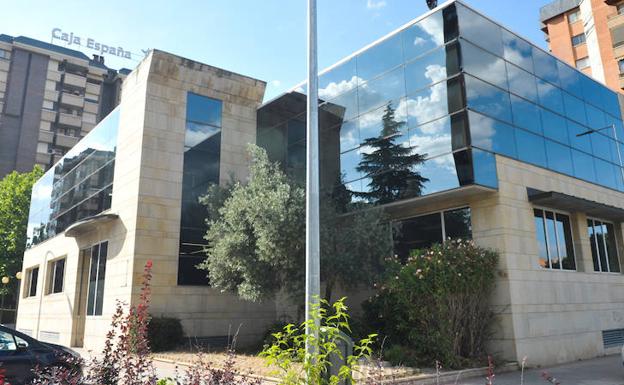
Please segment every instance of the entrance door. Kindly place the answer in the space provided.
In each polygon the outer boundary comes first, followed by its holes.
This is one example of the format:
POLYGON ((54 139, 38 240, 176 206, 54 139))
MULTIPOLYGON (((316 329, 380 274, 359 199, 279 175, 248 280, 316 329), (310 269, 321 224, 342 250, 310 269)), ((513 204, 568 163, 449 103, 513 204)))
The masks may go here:
POLYGON ((76 293, 73 316, 74 320, 72 329, 72 347, 83 347, 85 330, 88 283, 91 252, 91 248, 87 249, 81 250, 79 258, 78 272, 76 286, 76 293))

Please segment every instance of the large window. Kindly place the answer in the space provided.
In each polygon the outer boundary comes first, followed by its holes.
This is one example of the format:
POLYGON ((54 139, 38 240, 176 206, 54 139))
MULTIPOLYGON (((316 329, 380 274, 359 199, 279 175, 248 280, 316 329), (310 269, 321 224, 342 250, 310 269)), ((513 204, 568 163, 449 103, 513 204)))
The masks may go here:
POLYGON ((47 294, 61 293, 63 290, 64 277, 65 267, 65 263, 66 259, 64 258, 52 261, 48 263, 48 274, 47 294))
POLYGON ((192 93, 187 93, 186 127, 184 151, 181 224, 178 273, 178 285, 208 285, 205 271, 195 267, 205 259, 204 248, 206 244, 204 238, 207 228, 205 222, 207 212, 204 206, 199 203, 199 198, 206 193, 210 184, 219 184, 222 113, 222 101, 192 93))
POLYGON ((460 208, 416 217, 396 222, 393 227, 394 247, 395 254, 404 261, 410 255, 412 251, 429 247, 436 243, 440 243, 447 239, 472 239, 471 218, 470 208, 460 208))
POLYGON ((575 270, 576 268, 569 216, 558 212, 540 209, 534 209, 534 217, 538 247, 539 263, 543 268, 547 268, 561 270, 575 270))
POLYGON ((102 315, 106 268, 108 244, 108 242, 103 242, 92 247, 91 250, 88 291, 87 310, 86 314, 92 316, 102 315))
POLYGON ((25 288, 24 297, 32 297, 36 296, 37 290, 38 275, 39 271, 39 267, 35 267, 27 270, 26 275, 25 288))
POLYGON ((588 219, 587 223, 588 229, 588 233, 590 240, 594 270, 598 272, 620 272, 620 268, 617 249, 615 238, 614 224, 594 219, 588 219))

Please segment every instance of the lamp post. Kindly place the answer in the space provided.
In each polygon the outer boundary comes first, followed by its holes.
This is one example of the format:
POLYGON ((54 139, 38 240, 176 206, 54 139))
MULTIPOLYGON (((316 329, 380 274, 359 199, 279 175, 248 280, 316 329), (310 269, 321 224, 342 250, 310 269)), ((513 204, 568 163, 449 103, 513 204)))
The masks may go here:
POLYGON ((438 0, 426 0, 427 6, 430 8, 428 9, 433 9, 437 7, 438 0))
MULTIPOLYGON (((316 0, 308 0, 308 88, 307 107, 306 186, 306 272, 305 305, 306 321, 312 320, 311 313, 314 307, 318 305, 320 294, 320 272, 319 197, 319 144, 318 121, 318 72, 317 49, 317 7, 316 0)), ((307 321, 306 333, 308 340, 318 341, 319 321, 316 318, 314 329, 307 321)), ((306 343, 307 359, 312 359, 315 352, 315 344, 306 343)))
POLYGON ((618 141, 617 131, 614 123, 610 125, 605 127, 594 129, 590 129, 587 131, 578 134, 575 136, 579 137, 599 132, 610 128, 613 132, 613 137, 616 142, 616 145, 620 169, 621 179, 624 184, 624 167, 620 147, 618 141))
POLYGON ((3 284, 2 289, 2 293, 0 303, 0 324, 2 324, 4 317, 4 306, 6 291, 6 286, 10 281, 9 277, 8 276, 4 276, 1 280, 2 284, 3 284))
POLYGON ((40 325, 42 306, 42 302, 44 294, 45 288, 45 278, 47 262, 50 256, 54 259, 54 253, 50 250, 46 252, 44 258, 43 265, 41 269, 41 278, 38 277, 37 282, 37 286, 40 282, 42 288, 39 294, 39 302, 37 319, 36 326, 36 331, 34 334, 34 338, 39 338, 40 325))

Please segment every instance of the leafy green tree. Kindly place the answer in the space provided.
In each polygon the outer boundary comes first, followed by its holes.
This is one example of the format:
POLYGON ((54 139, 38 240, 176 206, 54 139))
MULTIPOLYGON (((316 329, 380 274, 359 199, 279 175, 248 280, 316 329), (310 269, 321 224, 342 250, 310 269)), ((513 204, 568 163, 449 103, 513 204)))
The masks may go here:
POLYGON ((369 189, 365 192, 355 192, 356 195, 376 204, 383 204, 411 197, 420 196, 425 183, 430 180, 413 171, 413 167, 424 162, 427 154, 419 154, 414 151, 415 147, 411 146, 406 146, 396 141, 405 122, 395 120, 395 111, 391 104, 387 104, 382 119, 383 127, 379 136, 365 139, 362 145, 373 150, 363 154, 360 163, 356 169, 370 177, 369 189))
MULTIPOLYGON (((238 182, 226 187, 213 186, 201 200, 208 208, 207 259, 199 266, 207 271, 211 284, 220 289, 235 292, 244 300, 259 301, 272 297, 276 292, 283 290, 292 297, 303 296, 305 269, 305 192, 303 187, 284 174, 278 163, 270 163, 265 150, 250 144, 251 164, 249 181, 245 184, 238 182)), ((390 229, 377 209, 351 214, 345 214, 347 200, 344 191, 322 197, 321 220, 321 277, 325 284, 325 298, 329 303, 335 287, 350 288, 359 284, 370 283, 377 274, 383 257, 389 255, 390 245, 390 229)))
MULTIPOLYGON (((14 171, 0 180, 0 277, 9 277, 11 282, 15 282, 15 274, 20 271, 27 240, 27 227, 32 188, 35 182, 43 175, 43 170, 37 166, 31 172, 21 173, 14 171)), ((16 284, 0 285, 0 293, 9 294, 17 288, 16 284)))

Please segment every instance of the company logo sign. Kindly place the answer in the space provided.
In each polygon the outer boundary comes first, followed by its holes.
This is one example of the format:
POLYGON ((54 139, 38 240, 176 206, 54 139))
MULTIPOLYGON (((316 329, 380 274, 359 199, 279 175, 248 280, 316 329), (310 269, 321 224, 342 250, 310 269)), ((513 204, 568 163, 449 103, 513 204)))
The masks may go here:
POLYGON ((123 47, 103 44, 91 38, 87 38, 85 39, 71 32, 67 33, 60 28, 54 28, 51 33, 52 39, 60 40, 66 43, 67 46, 75 45, 85 47, 94 51, 98 51, 100 55, 113 55, 121 58, 132 59, 132 54, 130 51, 126 51, 123 47))

